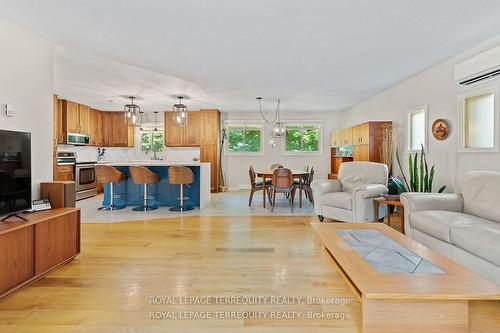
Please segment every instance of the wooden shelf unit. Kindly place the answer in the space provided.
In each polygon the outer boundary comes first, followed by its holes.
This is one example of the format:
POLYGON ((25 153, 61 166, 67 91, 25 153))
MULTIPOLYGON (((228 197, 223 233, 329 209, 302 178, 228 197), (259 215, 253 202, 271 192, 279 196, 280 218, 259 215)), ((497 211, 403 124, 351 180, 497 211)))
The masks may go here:
POLYGON ((0 298, 1 299, 39 279, 49 272, 73 260, 80 252, 80 208, 56 208, 52 210, 28 214, 21 214, 29 221, 15 221, 14 217, 9 220, 13 222, 0 222, 0 298))

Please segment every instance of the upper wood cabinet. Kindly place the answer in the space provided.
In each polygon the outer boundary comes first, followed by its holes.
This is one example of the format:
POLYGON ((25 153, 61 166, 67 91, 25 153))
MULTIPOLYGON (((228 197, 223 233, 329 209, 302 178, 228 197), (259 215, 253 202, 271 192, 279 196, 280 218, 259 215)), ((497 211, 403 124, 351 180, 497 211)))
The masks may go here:
POLYGON ((330 137, 331 148, 336 148, 341 146, 341 131, 332 131, 330 137))
POLYGON ((352 142, 353 142, 352 138, 352 134, 353 134, 352 128, 346 128, 341 131, 341 146, 352 146, 352 142))
POLYGON ((369 143, 370 133, 370 123, 364 123, 353 127, 353 145, 365 145, 369 143))
POLYGON ((62 115, 63 131, 65 134, 70 133, 77 133, 89 135, 90 133, 90 109, 88 106, 80 104, 67 100, 62 100, 62 115))
POLYGON ((111 112, 101 111, 102 123, 102 136, 101 140, 103 146, 114 147, 134 147, 134 142, 135 128, 126 124, 123 112, 111 112))
POLYGON ((185 126, 180 126, 174 125, 172 112, 164 112, 164 138, 165 146, 170 147, 184 147, 193 146, 214 145, 218 145, 219 129, 219 124, 220 114, 218 110, 202 110, 198 111, 192 111, 188 112, 187 122, 185 126))
POLYGON ((94 109, 90 109, 90 145, 96 146, 100 146, 103 145, 103 140, 102 136, 103 130, 102 117, 102 113, 99 111, 94 109))
POLYGON ((198 146, 201 144, 202 132, 203 120, 201 112, 190 112, 187 120, 187 124, 184 128, 184 140, 183 144, 186 146, 198 146))

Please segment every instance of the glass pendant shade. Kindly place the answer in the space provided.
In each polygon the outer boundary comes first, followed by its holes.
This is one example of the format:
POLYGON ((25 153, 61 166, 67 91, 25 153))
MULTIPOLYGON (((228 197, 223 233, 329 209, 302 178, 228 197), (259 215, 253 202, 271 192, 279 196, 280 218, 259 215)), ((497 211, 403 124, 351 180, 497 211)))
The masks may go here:
POLYGON ((134 102, 135 97, 131 96, 132 97, 129 97, 131 101, 130 103, 125 105, 124 108, 125 118, 125 122, 130 126, 141 126, 141 119, 142 119, 140 107, 136 104, 134 102))
POLYGON ((177 126, 185 126, 187 122, 187 109, 186 105, 182 103, 183 99, 183 97, 178 97, 179 99, 179 103, 173 105, 173 124, 177 126))
POLYGON ((275 123, 272 132, 272 137, 277 138, 283 138, 285 135, 285 127, 283 122, 279 121, 275 123))

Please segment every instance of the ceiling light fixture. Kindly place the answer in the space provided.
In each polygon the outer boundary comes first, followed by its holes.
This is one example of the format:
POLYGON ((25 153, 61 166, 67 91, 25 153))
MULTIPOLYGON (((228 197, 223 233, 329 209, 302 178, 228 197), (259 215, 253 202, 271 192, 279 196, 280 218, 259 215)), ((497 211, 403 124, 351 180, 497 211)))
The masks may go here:
POLYGON ((130 95, 129 99, 131 100, 130 103, 125 105, 124 108, 125 116, 125 120, 128 125, 135 126, 141 126, 142 121, 142 117, 140 107, 136 104, 134 102, 135 97, 130 95))
POLYGON ((278 139, 285 137, 285 126, 284 121, 283 123, 281 119, 280 104, 280 99, 278 99, 274 118, 272 121, 268 121, 265 117, 262 110, 262 103, 263 97, 257 97, 259 105, 259 111, 261 116, 265 123, 272 127, 271 133, 270 133, 273 139, 270 140, 269 143, 270 146, 275 147, 276 145, 275 138, 278 139))
POLYGON ((187 122, 187 108, 185 104, 183 104, 183 97, 178 95, 179 103, 173 105, 173 121, 174 125, 179 126, 185 126, 187 122))

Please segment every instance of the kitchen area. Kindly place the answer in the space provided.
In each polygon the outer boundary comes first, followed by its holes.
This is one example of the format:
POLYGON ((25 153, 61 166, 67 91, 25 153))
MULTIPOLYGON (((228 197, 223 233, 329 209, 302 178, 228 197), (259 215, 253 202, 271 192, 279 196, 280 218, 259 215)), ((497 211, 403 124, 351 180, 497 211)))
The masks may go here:
POLYGON ((141 121, 136 123, 127 121, 127 111, 106 111, 94 109, 88 106, 54 96, 54 181, 75 181, 76 201, 99 202, 95 206, 95 210, 104 205, 109 205, 110 197, 109 184, 100 183, 96 173, 96 165, 109 165, 126 174, 126 179, 115 185, 116 191, 112 194, 116 205, 120 205, 126 211, 141 203, 143 199, 142 185, 133 182, 129 170, 130 166, 142 166, 158 175, 159 181, 147 187, 157 206, 175 206, 179 196, 179 187, 169 183, 168 168, 175 166, 183 166, 190 169, 194 177, 193 183, 184 186, 188 204, 202 209, 210 201, 210 192, 217 192, 219 188, 219 142, 220 112, 216 110, 200 110, 186 112, 187 121, 177 125, 175 111, 165 112, 140 112, 141 121))

